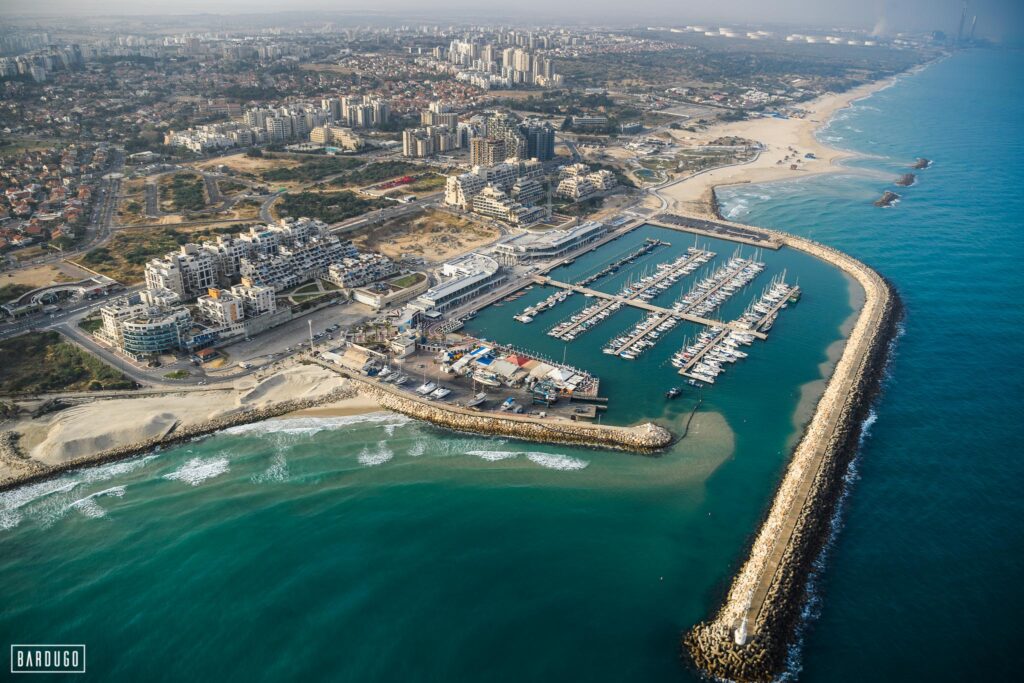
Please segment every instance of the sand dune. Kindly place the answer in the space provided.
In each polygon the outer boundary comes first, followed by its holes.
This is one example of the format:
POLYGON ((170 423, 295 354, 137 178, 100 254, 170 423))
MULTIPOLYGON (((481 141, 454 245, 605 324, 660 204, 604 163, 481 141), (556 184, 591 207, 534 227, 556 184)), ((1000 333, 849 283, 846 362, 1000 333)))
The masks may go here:
MULTIPOLYGON (((20 445, 32 458, 47 464, 56 464, 110 448, 144 441, 163 435, 180 426, 193 425, 240 410, 265 407, 292 399, 317 398, 345 385, 346 380, 320 367, 295 365, 262 380, 246 378, 234 386, 156 395, 91 401, 36 419, 24 417, 0 426, 21 433, 20 445)), ((325 408, 350 414, 378 410, 376 403, 359 397, 340 401, 325 408)))

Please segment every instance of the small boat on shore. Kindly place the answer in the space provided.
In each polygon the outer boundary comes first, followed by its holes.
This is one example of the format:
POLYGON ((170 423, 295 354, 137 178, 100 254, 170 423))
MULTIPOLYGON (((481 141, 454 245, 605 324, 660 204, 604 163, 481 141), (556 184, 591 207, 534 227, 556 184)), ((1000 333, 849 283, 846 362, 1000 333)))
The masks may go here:
POLYGON ((474 398, 467 403, 467 407, 471 408, 475 408, 483 404, 487 399, 487 393, 481 392, 474 396, 474 398))

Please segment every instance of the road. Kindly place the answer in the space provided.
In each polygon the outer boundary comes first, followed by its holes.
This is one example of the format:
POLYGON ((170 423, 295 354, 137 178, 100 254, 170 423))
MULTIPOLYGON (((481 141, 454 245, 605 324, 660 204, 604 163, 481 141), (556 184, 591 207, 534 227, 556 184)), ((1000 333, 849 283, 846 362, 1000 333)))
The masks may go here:
POLYGON ((158 181, 159 175, 155 176, 151 176, 146 179, 145 188, 146 216, 159 217, 162 213, 159 208, 158 193, 158 181))

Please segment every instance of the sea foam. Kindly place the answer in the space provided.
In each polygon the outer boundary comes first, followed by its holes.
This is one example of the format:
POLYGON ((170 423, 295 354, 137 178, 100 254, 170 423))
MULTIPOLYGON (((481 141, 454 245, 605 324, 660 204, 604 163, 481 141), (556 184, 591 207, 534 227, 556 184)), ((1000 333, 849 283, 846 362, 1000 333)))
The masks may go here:
POLYGON ((359 424, 381 424, 393 431, 395 427, 407 424, 411 420, 404 416, 386 412, 375 412, 357 415, 330 417, 301 417, 269 420, 231 427, 222 432, 231 435, 245 435, 252 434, 259 435, 281 433, 287 434, 310 435, 323 431, 359 424))
POLYGON ((389 461, 394 457, 394 453, 383 443, 379 443, 375 451, 364 447, 358 457, 358 461, 361 465, 368 466, 375 466, 383 464, 389 461))
POLYGON ((207 459, 195 458, 191 459, 174 472, 164 475, 164 479, 181 481, 196 487, 204 481, 218 476, 230 470, 227 457, 217 457, 219 458, 207 459))

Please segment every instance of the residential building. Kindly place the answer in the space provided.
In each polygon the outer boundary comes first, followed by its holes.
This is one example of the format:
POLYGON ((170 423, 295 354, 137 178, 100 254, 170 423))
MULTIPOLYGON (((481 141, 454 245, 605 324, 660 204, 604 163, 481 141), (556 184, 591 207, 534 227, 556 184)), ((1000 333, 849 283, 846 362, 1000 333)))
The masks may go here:
POLYGON ((472 166, 492 166, 501 162, 506 159, 504 140, 492 137, 475 137, 470 140, 470 162, 472 166))
POLYGON ((492 185, 488 185, 472 198, 472 212, 500 220, 513 225, 522 226, 530 225, 540 221, 545 217, 545 212, 540 207, 527 207, 510 198, 505 192, 492 185))
POLYGON ((548 161, 554 158, 555 130, 550 123, 530 120, 521 125, 520 130, 526 139, 527 145, 526 157, 543 161, 548 161))
POLYGON ((347 257, 336 263, 332 263, 328 268, 324 279, 342 288, 349 289, 375 282, 397 274, 399 270, 396 264, 390 259, 380 254, 372 253, 360 253, 351 257, 347 257))

